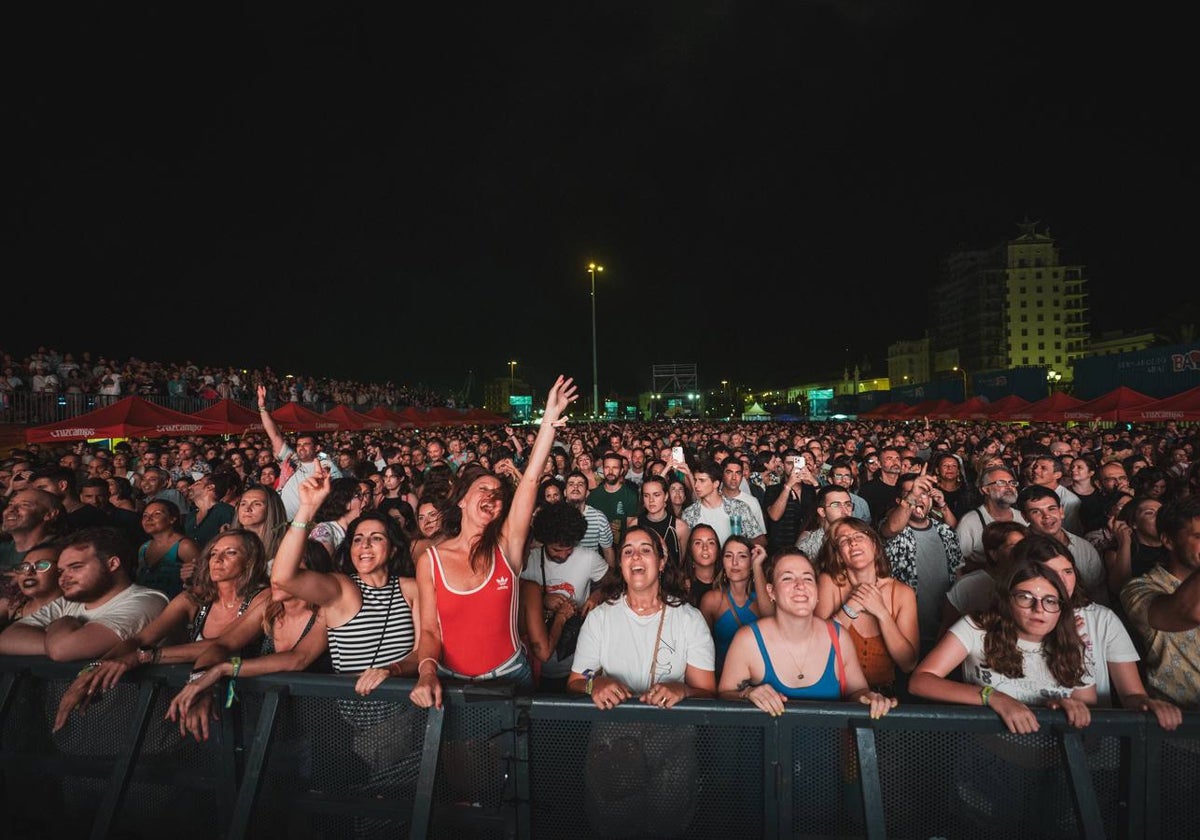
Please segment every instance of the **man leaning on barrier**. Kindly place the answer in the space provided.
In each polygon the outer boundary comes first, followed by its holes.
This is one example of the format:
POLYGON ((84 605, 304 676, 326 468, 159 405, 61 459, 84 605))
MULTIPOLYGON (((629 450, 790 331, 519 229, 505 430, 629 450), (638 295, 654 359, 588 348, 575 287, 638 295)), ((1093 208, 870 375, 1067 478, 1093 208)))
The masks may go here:
POLYGON ((109 527, 80 530, 66 541, 59 556, 59 584, 63 595, 7 628, 0 635, 0 654, 47 656, 56 662, 96 658, 119 642, 138 632, 164 609, 168 599, 162 593, 133 583, 128 571, 132 563, 132 548, 118 532, 109 527))

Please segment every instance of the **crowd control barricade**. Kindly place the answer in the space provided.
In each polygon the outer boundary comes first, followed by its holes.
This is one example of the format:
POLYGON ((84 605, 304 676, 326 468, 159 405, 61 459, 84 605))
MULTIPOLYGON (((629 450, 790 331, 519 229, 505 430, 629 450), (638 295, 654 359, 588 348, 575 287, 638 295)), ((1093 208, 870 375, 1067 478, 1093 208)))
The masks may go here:
POLYGON ((187 677, 188 666, 146 667, 133 672, 56 734, 51 729, 58 701, 81 665, 28 657, 0 657, 0 793, 6 806, 5 837, 167 837, 173 840, 258 837, 611 838, 848 837, 945 838, 1080 837, 1147 838, 1191 836, 1200 817, 1200 714, 1188 712, 1178 731, 1166 734, 1148 714, 1098 709, 1084 732, 1069 730, 1061 713, 1039 710, 1040 734, 1010 737, 989 709, 907 703, 875 721, 857 704, 794 703, 777 719, 739 701, 685 701, 669 711, 633 702, 602 712, 583 696, 517 696, 507 687, 445 685, 443 710, 418 710, 407 701, 413 681, 388 679, 366 701, 353 693, 353 676, 288 674, 237 680, 236 701, 213 722, 209 741, 199 745, 162 716, 187 677))

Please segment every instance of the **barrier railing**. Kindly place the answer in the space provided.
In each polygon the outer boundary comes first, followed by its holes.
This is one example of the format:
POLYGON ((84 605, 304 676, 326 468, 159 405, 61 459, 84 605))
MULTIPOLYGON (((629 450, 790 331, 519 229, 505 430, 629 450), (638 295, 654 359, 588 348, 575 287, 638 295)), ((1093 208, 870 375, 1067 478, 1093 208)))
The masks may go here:
MULTIPOLYGON (((21 392, 0 392, 0 422, 7 423, 37 425, 69 419, 116 402, 123 397, 76 393, 56 394, 21 392)), ((175 396, 163 394, 138 395, 155 405, 190 414, 212 405, 215 400, 194 396, 175 396)), ((329 401, 301 403, 306 409, 324 413, 336 407, 337 403, 329 401)), ((379 405, 398 412, 406 406, 381 403, 351 406, 355 411, 366 412, 379 405)), ((251 411, 257 411, 257 402, 253 396, 234 400, 251 411)), ((279 403, 272 401, 271 408, 279 408, 279 403)))
POLYGON ((1200 800, 1191 792, 1200 766, 1200 714, 1188 713, 1180 730, 1165 734, 1147 714, 1099 709, 1085 732, 1070 731, 1060 713, 1038 712, 1043 731, 1036 736, 1007 736, 995 715, 984 709, 908 704, 874 722, 855 704, 797 704, 775 719, 743 703, 688 701, 669 711, 632 704, 601 713, 585 697, 515 696, 506 688, 448 686, 444 710, 416 710, 407 700, 412 681, 388 680, 365 701, 352 692, 353 678, 291 673, 238 681, 238 701, 214 723, 209 741, 198 745, 162 718, 170 699, 187 678, 185 666, 140 669, 56 733, 50 731, 58 701, 79 666, 23 657, 0 658, 0 755, 7 824, 20 836, 120 836, 167 832, 173 839, 253 836, 438 837, 885 837, 1169 837, 1190 835, 1200 815, 1200 800))

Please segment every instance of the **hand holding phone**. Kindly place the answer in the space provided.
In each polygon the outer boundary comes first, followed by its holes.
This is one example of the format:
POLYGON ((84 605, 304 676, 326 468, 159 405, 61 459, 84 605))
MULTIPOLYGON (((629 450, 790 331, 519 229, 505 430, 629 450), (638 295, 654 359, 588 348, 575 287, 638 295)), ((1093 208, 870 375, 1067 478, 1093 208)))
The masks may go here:
POLYGON ((672 460, 679 464, 685 463, 684 451, 682 446, 673 446, 671 449, 671 454, 672 460))

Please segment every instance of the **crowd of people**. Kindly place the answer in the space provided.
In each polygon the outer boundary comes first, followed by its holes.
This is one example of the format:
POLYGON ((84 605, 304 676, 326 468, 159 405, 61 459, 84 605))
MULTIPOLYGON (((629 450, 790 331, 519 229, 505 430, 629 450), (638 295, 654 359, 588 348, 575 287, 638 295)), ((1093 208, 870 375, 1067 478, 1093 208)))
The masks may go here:
MULTIPOLYGON (((441 706, 444 682, 505 682, 526 691, 586 695, 600 711, 635 702, 668 709, 687 699, 742 700, 773 716, 802 700, 861 702, 875 718, 904 702, 960 703, 991 709, 1014 737, 1038 732, 1037 706, 1060 710, 1069 726, 1085 728, 1095 707, 1149 713, 1167 731, 1200 705, 1200 492, 1199 434, 1173 424, 1108 428, 966 422, 711 423, 703 421, 572 425, 567 421, 576 386, 562 377, 551 387, 540 426, 353 432, 285 438, 267 412, 271 387, 255 388, 265 432, 228 440, 189 438, 121 441, 112 448, 25 446, 0 464, 4 508, 0 568, 8 577, 0 604, 0 652, 83 662, 57 713, 58 728, 129 671, 149 663, 192 663, 191 679, 170 706, 182 734, 204 739, 215 708, 232 700, 238 676, 317 669, 350 675, 362 699, 391 677, 411 677, 414 706, 441 706)), ((366 728, 394 713, 394 704, 363 700, 344 703, 346 719, 366 728)), ((1007 742, 996 753, 1020 766, 1019 747, 1007 742)))
POLYGON ((14 394, 75 395, 102 403, 131 395, 211 399, 251 399, 256 382, 266 384, 275 403, 292 402, 335 404, 367 408, 377 405, 426 408, 453 405, 453 397, 423 386, 336 379, 309 375, 278 374, 271 368, 243 369, 226 366, 202 366, 189 361, 174 363, 95 356, 89 351, 75 354, 41 346, 32 354, 19 358, 0 349, 0 410, 6 408, 14 394))

